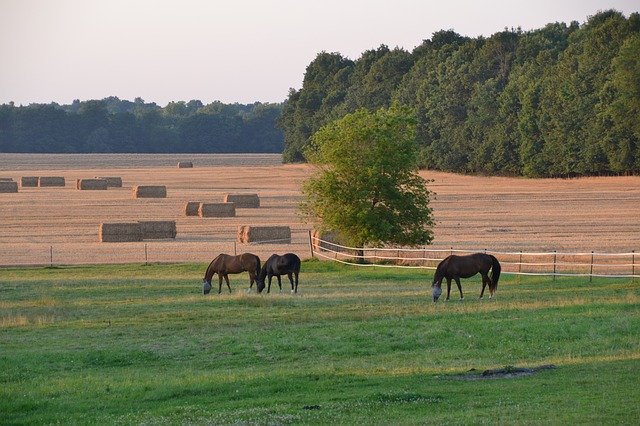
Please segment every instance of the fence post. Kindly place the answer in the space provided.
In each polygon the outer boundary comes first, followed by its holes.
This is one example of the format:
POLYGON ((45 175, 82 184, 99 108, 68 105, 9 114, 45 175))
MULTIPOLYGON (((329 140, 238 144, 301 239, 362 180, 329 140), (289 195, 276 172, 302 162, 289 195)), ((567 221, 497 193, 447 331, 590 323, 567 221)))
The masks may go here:
POLYGON ((311 255, 311 258, 314 258, 313 242, 312 238, 312 234, 311 230, 308 230, 309 242, 310 251, 311 255))
POLYGON ((53 267, 53 246, 50 246, 50 267, 53 267))
POLYGON ((557 256, 557 252, 558 251, 554 250, 553 263, 553 281, 557 280, 556 279, 556 274, 557 270, 556 266, 557 256))
POLYGON ((632 250, 632 282, 635 282, 635 250, 632 250))
POLYGON ((145 265, 148 265, 148 254, 147 243, 144 244, 145 260, 145 265))
POLYGON ((593 274, 593 267, 594 257, 594 253, 595 252, 591 251, 591 256, 590 273, 589 281, 592 282, 593 274))

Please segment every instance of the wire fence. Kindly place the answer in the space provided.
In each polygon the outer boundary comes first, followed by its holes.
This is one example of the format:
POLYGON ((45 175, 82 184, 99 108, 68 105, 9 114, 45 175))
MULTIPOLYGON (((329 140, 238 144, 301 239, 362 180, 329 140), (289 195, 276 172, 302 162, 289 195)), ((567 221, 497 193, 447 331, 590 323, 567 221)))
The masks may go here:
POLYGON ((452 254, 468 254, 481 252, 493 255, 498 259, 502 267, 502 273, 517 275, 546 276, 596 277, 621 278, 640 278, 640 267, 635 250, 627 253, 579 252, 572 253, 555 251, 537 252, 455 249, 413 248, 384 248, 350 247, 316 237, 310 234, 309 238, 314 256, 318 258, 361 267, 375 267, 414 268, 435 270, 440 261, 452 254))

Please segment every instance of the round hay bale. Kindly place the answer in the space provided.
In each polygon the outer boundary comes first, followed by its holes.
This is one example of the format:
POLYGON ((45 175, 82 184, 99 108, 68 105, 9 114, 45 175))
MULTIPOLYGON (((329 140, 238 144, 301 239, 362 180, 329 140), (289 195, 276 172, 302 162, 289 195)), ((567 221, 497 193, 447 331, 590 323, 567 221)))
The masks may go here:
POLYGON ((200 202, 190 201, 188 201, 185 206, 185 212, 186 216, 198 216, 199 214, 200 202))
POLYGON ((41 187, 64 187, 65 185, 65 178, 63 177, 52 176, 49 176, 45 177, 39 177, 38 180, 38 186, 41 187))
POLYGON ((258 194, 253 193, 253 194, 227 193, 223 193, 223 202, 231 202, 235 203, 237 208, 260 208, 260 200, 258 194))
POLYGON ((178 163, 178 168, 193 168, 193 163, 190 161, 182 161, 178 163))
POLYGON ((94 178, 98 179, 102 179, 107 181, 107 187, 122 187, 122 178, 120 177, 115 177, 111 176, 107 177, 97 176, 94 178))
POLYGON ((107 181, 103 179, 77 179, 76 186, 78 190, 107 190, 108 186, 107 181))
POLYGON ((287 244, 291 244, 291 230, 289 226, 256 226, 242 225, 238 227, 237 236, 237 241, 241 243, 266 243, 287 244))
POLYGON ((132 187, 132 198, 166 198, 167 194, 166 190, 166 186, 153 186, 140 185, 132 187))
POLYGON ((164 239, 175 238, 177 233, 176 222, 172 221, 164 220, 166 221, 140 221, 138 222, 140 226, 142 235, 142 239, 164 239))
POLYGON ((25 177, 21 177, 21 186, 24 187, 38 187, 39 177, 33 176, 27 176, 25 177))
POLYGON ((198 211, 198 215, 201 217, 236 217, 236 207, 234 203, 226 203, 200 203, 198 211))
POLYGON ((99 231, 99 242, 137 242, 142 241, 142 232, 140 223, 136 222, 109 222, 100 224, 99 231))
POLYGON ((18 191, 18 184, 17 182, 9 181, 0 181, 0 193, 17 193, 18 191))

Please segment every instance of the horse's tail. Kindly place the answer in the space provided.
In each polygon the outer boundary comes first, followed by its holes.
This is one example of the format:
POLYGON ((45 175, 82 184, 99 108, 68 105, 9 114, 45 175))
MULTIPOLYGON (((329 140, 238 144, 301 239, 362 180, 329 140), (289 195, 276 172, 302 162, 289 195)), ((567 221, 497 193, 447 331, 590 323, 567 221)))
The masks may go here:
POLYGON ((496 291, 501 271, 501 266, 497 258, 492 255, 490 255, 492 262, 492 266, 491 285, 490 289, 492 293, 496 291))

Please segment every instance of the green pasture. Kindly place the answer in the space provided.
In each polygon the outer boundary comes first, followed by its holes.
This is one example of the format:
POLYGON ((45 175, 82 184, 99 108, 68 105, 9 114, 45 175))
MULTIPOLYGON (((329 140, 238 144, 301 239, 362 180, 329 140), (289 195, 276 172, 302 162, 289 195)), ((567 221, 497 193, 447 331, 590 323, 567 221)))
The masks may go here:
POLYGON ((233 293, 201 295, 201 280, 206 264, 98 266, 0 270, 0 423, 5 424, 330 424, 495 424, 637 424, 640 414, 640 283, 625 279, 561 279, 503 276, 495 300, 478 300, 480 277, 463 280, 466 300, 432 303, 430 297, 431 271, 351 267, 312 261, 303 262, 298 296, 272 289, 272 294, 247 294, 248 274, 231 277, 233 293), (481 379, 480 372, 490 369, 549 365, 557 366, 529 376, 481 379))

